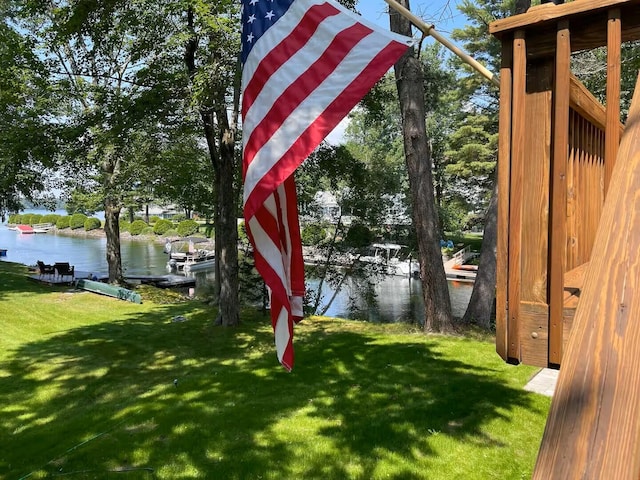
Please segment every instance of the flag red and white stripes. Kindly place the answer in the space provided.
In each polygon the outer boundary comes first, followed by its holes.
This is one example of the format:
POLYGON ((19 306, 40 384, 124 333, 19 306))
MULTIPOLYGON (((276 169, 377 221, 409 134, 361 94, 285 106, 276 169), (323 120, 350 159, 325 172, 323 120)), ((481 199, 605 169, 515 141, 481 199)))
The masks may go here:
POLYGON ((304 274, 294 177, 293 172, 412 44, 412 40, 367 24, 363 19, 330 0, 243 0, 242 79, 244 214, 248 233, 254 248, 256 266, 271 291, 271 315, 279 361, 289 370, 293 367, 293 324, 302 318, 302 301, 304 294, 304 274))

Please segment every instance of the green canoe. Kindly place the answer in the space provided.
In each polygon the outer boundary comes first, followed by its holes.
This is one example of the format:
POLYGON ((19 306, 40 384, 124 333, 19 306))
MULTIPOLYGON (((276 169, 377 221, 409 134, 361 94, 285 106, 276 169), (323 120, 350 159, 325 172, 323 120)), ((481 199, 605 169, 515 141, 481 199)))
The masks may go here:
POLYGON ((79 279, 76 283, 76 288, 77 288, 92 292, 109 296, 139 304, 142 303, 141 297, 139 294, 125 288, 104 283, 85 279, 79 279))

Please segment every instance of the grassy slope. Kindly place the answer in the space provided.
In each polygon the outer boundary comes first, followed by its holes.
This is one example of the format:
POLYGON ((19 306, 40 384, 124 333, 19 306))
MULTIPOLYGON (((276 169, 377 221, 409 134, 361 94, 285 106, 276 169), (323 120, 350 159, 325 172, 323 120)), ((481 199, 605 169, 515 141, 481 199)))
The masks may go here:
POLYGON ((41 286, 24 280, 24 267, 0 261, 0 478, 63 476, 67 478, 160 478, 289 479, 302 478, 345 479, 399 478, 406 479, 518 479, 530 476, 549 405, 549 399, 521 390, 534 369, 506 365, 495 355, 493 343, 469 339, 425 336, 404 325, 381 325, 317 318, 305 320, 296 330, 297 365, 290 375, 277 365, 269 321, 246 312, 241 327, 234 329, 211 328, 213 312, 197 303, 170 305, 136 305, 101 296, 41 286), (189 318, 183 324, 170 322, 176 314, 189 318))

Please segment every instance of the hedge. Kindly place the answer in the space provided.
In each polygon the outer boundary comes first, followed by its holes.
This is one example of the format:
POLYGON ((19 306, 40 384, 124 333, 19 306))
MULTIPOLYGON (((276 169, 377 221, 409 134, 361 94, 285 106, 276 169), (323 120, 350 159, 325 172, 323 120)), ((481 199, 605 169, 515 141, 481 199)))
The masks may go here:
POLYGON ((178 224, 177 231, 180 236, 185 237, 193 234, 198 232, 199 226, 197 222, 193 220, 183 220, 178 224))
POLYGON ((84 228, 85 221, 86 221, 88 217, 84 214, 80 213, 76 213, 71 216, 69 223, 70 228, 76 230, 74 229, 84 228))
POLYGON ((135 220, 134 222, 130 224, 129 229, 130 234, 136 236, 142 233, 142 231, 148 227, 147 223, 142 220, 135 220))
POLYGON ((56 228, 61 230, 64 229, 68 228, 70 225, 70 217, 68 216, 61 216, 57 219, 56 224, 56 228))
POLYGON ((165 219, 160 219, 154 224, 153 228, 153 232, 158 235, 163 235, 169 230, 173 228, 173 222, 170 221, 165 219))
POLYGON ((85 231, 89 231, 93 230, 98 229, 101 227, 101 220, 95 217, 90 217, 92 218, 87 218, 84 223, 84 227, 85 231))

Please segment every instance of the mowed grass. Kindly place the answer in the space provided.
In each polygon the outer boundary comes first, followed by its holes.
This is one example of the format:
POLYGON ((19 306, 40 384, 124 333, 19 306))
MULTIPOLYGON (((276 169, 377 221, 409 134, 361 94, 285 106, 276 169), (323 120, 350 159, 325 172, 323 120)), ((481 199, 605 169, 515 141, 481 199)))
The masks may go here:
POLYGON ((322 318, 309 318, 296 327, 296 367, 290 374, 277 364, 269 320, 254 312, 244 312, 242 325, 236 329, 211 326, 216 312, 198 302, 162 306, 148 302, 138 305, 71 289, 42 286, 27 280, 25 267, 0 261, 0 478, 243 479, 518 479, 530 477, 551 400, 521 389, 536 370, 528 367, 505 365, 496 354, 492 341, 458 337, 426 336, 406 325, 379 325, 322 318), (187 322, 171 322, 175 315, 185 315, 187 322))

